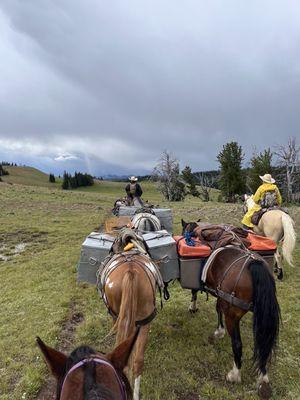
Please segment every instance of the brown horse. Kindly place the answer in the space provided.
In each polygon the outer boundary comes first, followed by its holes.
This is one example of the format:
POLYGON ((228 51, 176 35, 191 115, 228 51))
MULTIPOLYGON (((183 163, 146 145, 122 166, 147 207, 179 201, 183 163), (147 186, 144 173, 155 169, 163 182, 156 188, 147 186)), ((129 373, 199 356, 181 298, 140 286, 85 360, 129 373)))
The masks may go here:
POLYGON ((131 377, 134 382, 134 400, 139 399, 139 394, 140 382, 144 361, 144 354, 150 327, 150 323, 156 316, 155 294, 157 283, 160 287, 162 283, 159 271, 148 255, 135 251, 131 252, 126 252, 114 255, 110 261, 105 266, 98 278, 98 284, 104 301, 113 319, 114 324, 111 332, 115 332, 117 345, 132 335, 138 325, 140 330, 131 359, 130 368, 131 377))
MULTIPOLYGON (((242 348, 242 342, 240 334, 240 319, 249 311, 253 311, 254 357, 254 363, 259 375, 258 380, 258 386, 259 394, 265 398, 270 398, 271 390, 267 373, 267 364, 276 346, 279 331, 280 311, 276 296, 276 289, 274 279, 263 259, 249 252, 238 247, 224 247, 213 259, 208 269, 203 289, 217 297, 216 309, 218 317, 218 325, 215 335, 218 339, 224 337, 225 331, 223 323, 223 314, 225 318, 225 324, 231 339, 234 361, 233 367, 227 375, 227 380, 231 382, 241 382, 242 348)), ((188 232, 197 236, 197 224, 182 222, 184 232, 188 232)), ((192 292, 192 310, 196 311, 197 292, 196 290, 192 292)))
POLYGON ((127 400, 132 399, 132 390, 128 381, 123 371, 127 364, 134 345, 138 336, 138 329, 132 336, 117 347, 111 353, 107 354, 96 352, 91 348, 87 346, 80 346, 71 353, 69 357, 58 351, 48 346, 39 338, 36 339, 38 345, 50 370, 57 380, 57 387, 56 400, 98 400, 96 399, 109 400, 115 399, 122 400, 127 400))

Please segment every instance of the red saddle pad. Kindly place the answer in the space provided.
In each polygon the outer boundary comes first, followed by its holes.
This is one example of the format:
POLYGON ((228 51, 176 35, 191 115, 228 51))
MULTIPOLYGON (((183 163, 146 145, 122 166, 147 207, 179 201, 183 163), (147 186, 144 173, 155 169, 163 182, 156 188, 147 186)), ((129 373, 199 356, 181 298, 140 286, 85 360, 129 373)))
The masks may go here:
POLYGON ((180 257, 191 258, 197 258, 208 257, 211 253, 211 249, 209 246, 202 244, 198 238, 193 238, 194 243, 195 241, 195 246, 188 246, 183 236, 175 236, 173 237, 177 244, 177 250, 180 257))

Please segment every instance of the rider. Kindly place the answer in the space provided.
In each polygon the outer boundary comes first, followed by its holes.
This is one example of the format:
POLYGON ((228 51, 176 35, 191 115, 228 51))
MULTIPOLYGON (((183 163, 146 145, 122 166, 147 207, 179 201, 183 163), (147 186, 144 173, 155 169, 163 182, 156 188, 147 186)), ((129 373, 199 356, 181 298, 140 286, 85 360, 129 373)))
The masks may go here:
POLYGON ((282 202, 282 198, 280 192, 278 188, 275 184, 275 181, 270 174, 266 174, 260 177, 263 182, 259 187, 253 197, 255 204, 251 209, 247 211, 242 220, 242 223, 246 229, 253 228, 254 226, 251 220, 252 217, 255 212, 259 211, 263 208, 269 208, 277 206, 281 206, 282 202))
POLYGON ((143 206, 143 202, 141 198, 143 192, 141 187, 139 183, 137 183, 138 179, 137 177, 133 176, 132 175, 129 179, 130 183, 128 183, 125 189, 127 194, 128 204, 130 205, 139 206, 143 206))

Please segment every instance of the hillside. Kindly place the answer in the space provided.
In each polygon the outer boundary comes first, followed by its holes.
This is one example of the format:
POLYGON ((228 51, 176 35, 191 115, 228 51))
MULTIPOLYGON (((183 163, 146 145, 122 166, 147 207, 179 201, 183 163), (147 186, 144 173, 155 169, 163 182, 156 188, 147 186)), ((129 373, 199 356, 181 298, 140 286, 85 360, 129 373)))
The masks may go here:
POLYGON ((10 173, 8 174, 10 175, 2 176, 2 181, 7 183, 27 185, 33 186, 54 187, 59 187, 59 184, 57 182, 53 184, 49 182, 49 175, 35 168, 26 166, 20 167, 22 166, 7 166, 3 167, 10 173))

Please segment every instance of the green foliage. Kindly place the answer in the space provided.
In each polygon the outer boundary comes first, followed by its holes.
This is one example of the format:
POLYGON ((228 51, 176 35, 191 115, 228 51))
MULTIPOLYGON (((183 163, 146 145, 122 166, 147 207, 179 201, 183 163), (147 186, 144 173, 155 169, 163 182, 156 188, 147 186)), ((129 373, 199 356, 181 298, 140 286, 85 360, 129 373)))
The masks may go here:
POLYGON ((3 167, 1 163, 0 165, 0 178, 2 176, 9 175, 9 172, 5 169, 3 167))
POLYGON ((268 173, 273 174, 273 169, 271 163, 273 154, 269 148, 258 154, 253 154, 251 161, 251 167, 248 174, 248 185, 251 191, 251 193, 255 193, 257 189, 261 184, 262 182, 259 176, 268 173))
POLYGON ((192 172, 191 167, 187 166, 182 170, 182 177, 185 182, 187 185, 188 192, 186 193, 190 194, 195 197, 199 197, 199 192, 197 189, 196 184, 196 180, 195 176, 192 172))
POLYGON ((242 162, 244 158, 241 146, 239 146, 237 142, 231 142, 224 145, 222 150, 217 157, 220 164, 220 170, 221 168, 219 184, 221 191, 225 198, 229 202, 235 202, 237 194, 242 194, 245 190, 245 179, 244 174, 242 168, 242 162))
POLYGON ((49 182, 54 183, 55 183, 55 178, 54 174, 51 174, 50 172, 49 177, 49 182))
POLYGON ((63 176, 62 189, 66 190, 71 189, 75 189, 79 187, 91 186, 94 185, 94 181, 92 176, 88 174, 84 174, 75 172, 74 176, 73 176, 65 171, 63 176))

